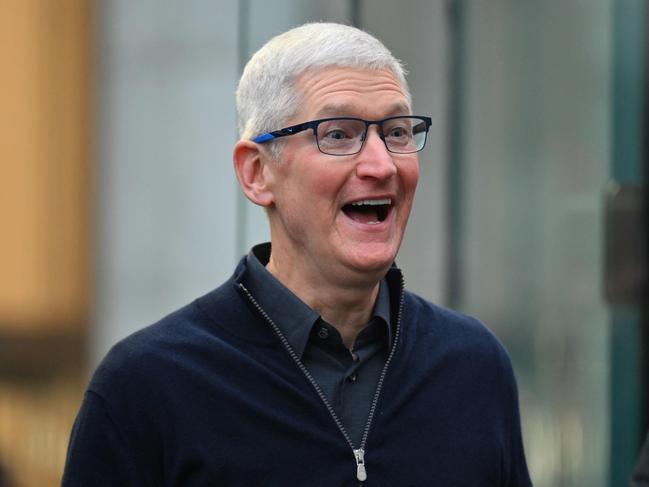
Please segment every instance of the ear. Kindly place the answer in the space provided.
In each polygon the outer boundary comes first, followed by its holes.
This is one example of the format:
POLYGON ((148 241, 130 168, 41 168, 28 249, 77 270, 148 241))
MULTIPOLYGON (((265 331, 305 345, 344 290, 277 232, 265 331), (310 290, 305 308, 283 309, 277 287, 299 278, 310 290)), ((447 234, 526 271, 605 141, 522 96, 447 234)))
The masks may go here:
POLYGON ((234 145, 233 156, 233 162, 238 181, 245 195, 251 202, 264 207, 270 206, 274 201, 274 196, 270 188, 269 181, 270 174, 267 166, 268 156, 261 151, 259 145, 249 140, 240 140, 234 145))

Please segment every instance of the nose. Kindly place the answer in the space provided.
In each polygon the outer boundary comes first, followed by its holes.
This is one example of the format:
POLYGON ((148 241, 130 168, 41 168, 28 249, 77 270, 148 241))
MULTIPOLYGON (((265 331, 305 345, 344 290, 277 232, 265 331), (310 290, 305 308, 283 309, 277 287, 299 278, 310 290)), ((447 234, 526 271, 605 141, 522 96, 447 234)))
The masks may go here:
POLYGON ((388 179, 397 173, 397 168, 393 160, 392 155, 387 149, 384 142, 379 135, 377 130, 371 130, 375 127, 371 127, 367 134, 361 151, 358 155, 356 168, 356 172, 359 178, 372 178, 382 180, 388 179))

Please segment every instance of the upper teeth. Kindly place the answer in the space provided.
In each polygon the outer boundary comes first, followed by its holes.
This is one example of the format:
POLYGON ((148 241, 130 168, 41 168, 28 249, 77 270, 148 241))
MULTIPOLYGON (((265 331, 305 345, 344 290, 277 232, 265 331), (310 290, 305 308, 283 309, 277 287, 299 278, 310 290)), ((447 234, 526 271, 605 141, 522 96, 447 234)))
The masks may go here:
POLYGON ((364 200, 358 201, 351 203, 353 206, 370 205, 387 205, 391 204, 391 199, 389 198, 385 198, 387 199, 368 200, 364 200))

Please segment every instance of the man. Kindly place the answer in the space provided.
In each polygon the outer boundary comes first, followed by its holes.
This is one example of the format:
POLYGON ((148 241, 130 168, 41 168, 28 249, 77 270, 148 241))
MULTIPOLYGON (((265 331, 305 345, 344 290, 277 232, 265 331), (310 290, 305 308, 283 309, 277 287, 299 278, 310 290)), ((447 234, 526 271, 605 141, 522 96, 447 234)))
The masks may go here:
POLYGON ((478 321, 433 305, 404 290, 400 271, 393 264, 403 236, 418 178, 418 151, 423 148, 431 120, 414 114, 402 66, 377 39, 353 27, 323 23, 303 25, 271 40, 248 62, 236 93, 242 134, 234 149, 234 169, 245 196, 267 210, 272 243, 257 246, 240 263, 231 278, 219 288, 115 346, 93 376, 73 431, 62 485, 241 486, 530 486, 523 452, 515 382, 507 353, 491 333, 478 321))

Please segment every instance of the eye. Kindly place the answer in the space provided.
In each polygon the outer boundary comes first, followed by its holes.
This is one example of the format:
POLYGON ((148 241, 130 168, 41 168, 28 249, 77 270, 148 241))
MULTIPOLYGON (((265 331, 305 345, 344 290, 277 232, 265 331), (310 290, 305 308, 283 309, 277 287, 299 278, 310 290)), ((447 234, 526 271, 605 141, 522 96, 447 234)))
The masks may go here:
POLYGON ((333 143, 339 143, 356 139, 361 135, 364 129, 364 123, 351 119, 333 119, 319 124, 317 131, 318 138, 320 141, 333 143))
POLYGON ((408 136, 408 132, 406 128, 402 126, 397 126, 390 128, 390 129, 387 135, 389 137, 394 137, 399 138, 403 137, 408 136))
POLYGON ((396 139, 400 139, 407 138, 411 137, 411 127, 405 123, 400 123, 389 126, 385 128, 386 133, 386 137, 396 139))
POLYGON ((322 137, 333 140, 342 140, 347 139, 352 137, 348 132, 343 129, 339 128, 331 128, 324 133, 322 137))

